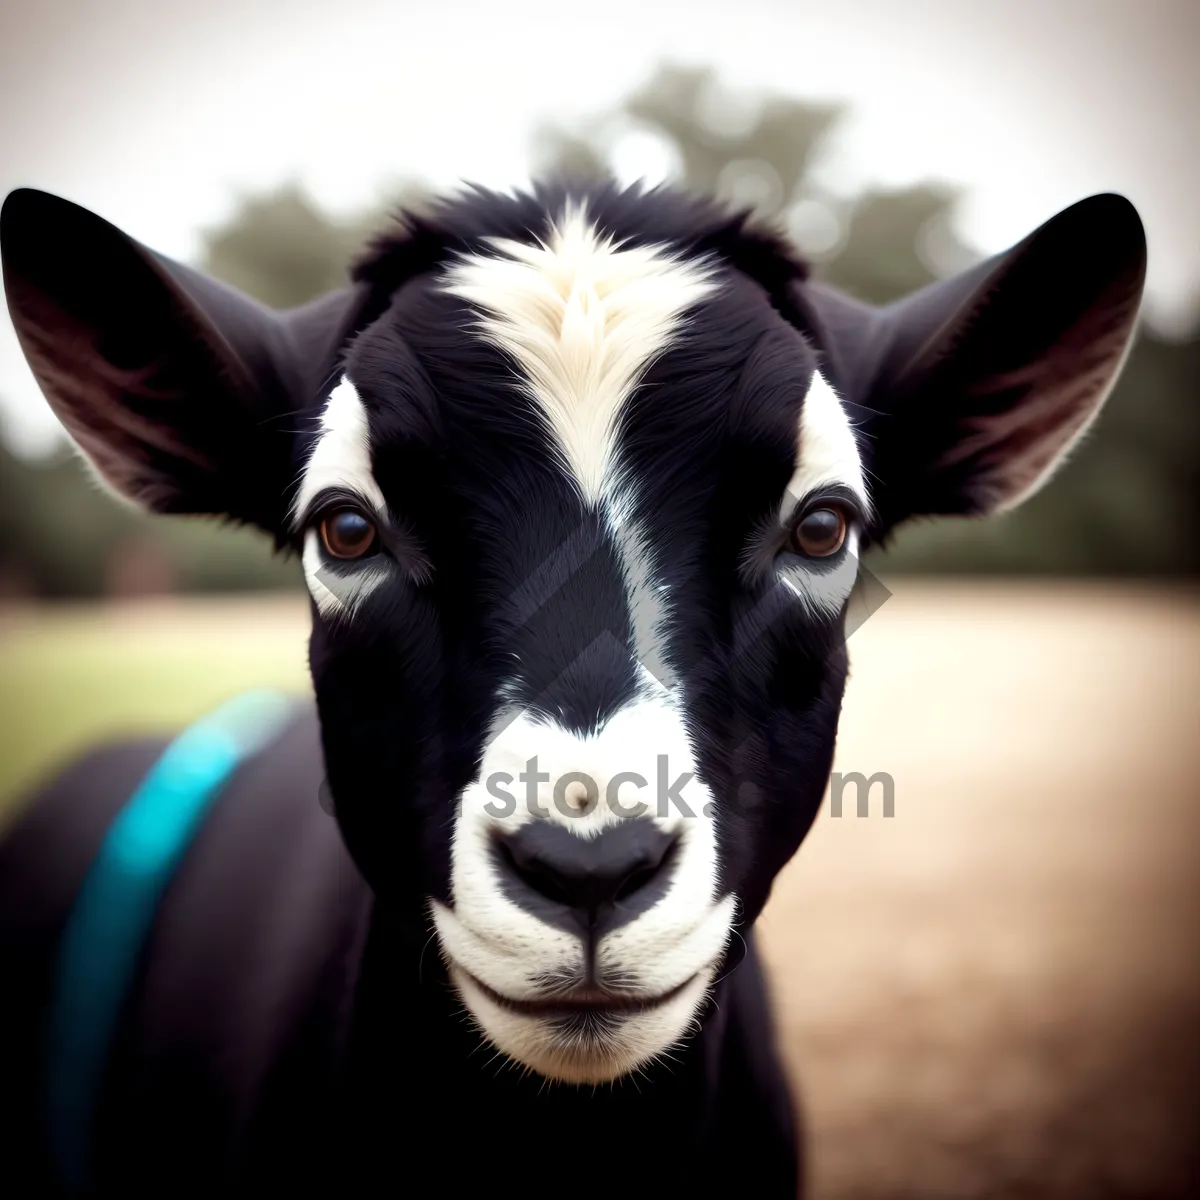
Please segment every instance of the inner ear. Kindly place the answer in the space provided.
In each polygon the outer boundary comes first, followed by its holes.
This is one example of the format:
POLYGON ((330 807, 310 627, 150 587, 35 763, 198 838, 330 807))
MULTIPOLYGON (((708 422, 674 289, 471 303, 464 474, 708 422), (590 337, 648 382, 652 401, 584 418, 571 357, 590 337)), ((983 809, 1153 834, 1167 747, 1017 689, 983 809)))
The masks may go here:
POLYGON ((1046 482, 1095 419, 1121 370, 1134 334, 1146 271, 1146 237, 1135 209, 1120 196, 1096 196, 1064 211, 1014 248, 953 279, 939 283, 877 313, 872 330, 882 361, 871 382, 869 404, 883 414, 871 424, 876 444, 874 471, 885 487, 880 505, 892 522, 912 514, 991 514, 1018 505, 1046 482))
POLYGON ((51 407, 102 478, 113 490, 145 507, 162 512, 222 512, 230 503, 220 469, 221 443, 234 433, 220 424, 245 384, 211 346, 211 334, 198 328, 193 315, 144 264, 125 262, 115 271, 109 255, 95 255, 86 273, 68 271, 56 279, 46 270, 5 283, 22 347, 51 407), (122 309, 118 320, 111 313, 117 305, 122 309))
POLYGON ((278 316, 241 294, 150 251, 89 211, 45 193, 23 190, 9 195, 0 217, 5 289, 18 340, 50 405, 106 484, 135 503, 160 512, 214 513, 276 530, 285 510, 280 494, 287 484, 291 439, 271 422, 289 408, 285 331, 278 316))

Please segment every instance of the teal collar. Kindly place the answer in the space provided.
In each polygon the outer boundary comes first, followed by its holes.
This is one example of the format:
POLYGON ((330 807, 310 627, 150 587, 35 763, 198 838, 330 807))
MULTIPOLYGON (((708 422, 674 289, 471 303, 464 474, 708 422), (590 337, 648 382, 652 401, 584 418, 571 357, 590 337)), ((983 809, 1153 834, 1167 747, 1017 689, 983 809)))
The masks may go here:
POLYGON ((258 691, 242 694, 189 727, 169 745, 109 828, 69 916, 59 948, 57 985, 48 1023, 47 1098, 51 1146, 65 1182, 73 1191, 84 1187, 88 1178, 91 1121, 108 1057, 108 1049, 126 997, 134 981, 142 948, 150 931, 161 896, 218 794, 240 765, 276 737, 292 716, 293 701, 276 692, 258 691))

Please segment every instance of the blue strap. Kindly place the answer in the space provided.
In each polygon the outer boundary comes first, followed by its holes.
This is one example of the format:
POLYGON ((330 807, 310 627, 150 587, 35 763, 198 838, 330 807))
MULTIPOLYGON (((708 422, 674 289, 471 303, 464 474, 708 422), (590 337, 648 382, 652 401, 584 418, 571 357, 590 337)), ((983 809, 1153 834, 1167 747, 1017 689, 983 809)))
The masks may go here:
POLYGON ((259 691, 242 694, 188 728, 167 748, 112 823, 78 895, 60 942, 56 994, 49 1016, 47 1098, 51 1146, 65 1183, 72 1190, 82 1190, 88 1178, 91 1120, 106 1064, 109 1045, 138 965, 139 955, 151 928, 160 898, 216 796, 240 764, 268 743, 287 722, 293 710, 292 700, 275 692, 259 691))

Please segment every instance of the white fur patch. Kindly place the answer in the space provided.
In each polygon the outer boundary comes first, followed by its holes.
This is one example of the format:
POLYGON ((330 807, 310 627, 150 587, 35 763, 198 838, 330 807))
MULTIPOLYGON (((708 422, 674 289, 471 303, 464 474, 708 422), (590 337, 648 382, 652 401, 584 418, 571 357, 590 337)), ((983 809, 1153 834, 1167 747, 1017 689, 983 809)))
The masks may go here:
POLYGON ((869 505, 869 495, 865 485, 862 459, 849 418, 837 395, 821 374, 816 372, 804 400, 799 419, 797 467, 789 483, 784 503, 789 510, 796 500, 824 486, 842 485, 851 489, 866 509, 869 505))
POLYGON ((641 668, 643 685, 651 696, 673 687, 677 682, 666 651, 671 627, 670 591, 660 578, 655 553, 643 526, 635 514, 628 484, 623 495, 615 497, 604 506, 607 530, 620 562, 636 657, 641 668))
POLYGON ((343 573, 335 573, 325 562, 317 531, 311 528, 306 532, 302 563, 306 582, 321 615, 329 619, 337 617, 349 618, 387 576, 386 570, 368 562, 358 566, 350 565, 351 569, 343 573))
MULTIPOLYGON (((294 518, 303 513, 320 493, 331 488, 346 490, 356 495, 373 510, 381 522, 386 521, 387 505, 373 475, 368 423, 365 410, 353 384, 345 376, 333 390, 321 415, 321 433, 307 462, 293 508, 294 518)), ((326 567, 316 529, 306 532, 302 561, 306 582, 321 614, 326 617, 349 616, 355 609, 385 577, 385 571, 365 563, 359 568, 336 574, 326 567)))
POLYGON ((718 858, 711 792, 695 775, 695 762, 680 712, 668 698, 642 698, 613 716, 598 733, 585 738, 521 714, 486 748, 480 778, 463 793, 455 827, 452 854, 452 907, 430 902, 441 946, 462 999, 487 1038, 507 1055, 553 1079, 595 1083, 619 1077, 668 1049, 685 1034, 711 982, 737 909, 735 896, 716 897, 718 858), (658 904, 601 938, 596 955, 600 970, 620 977, 628 990, 651 998, 687 984, 671 1002, 626 1018, 601 1041, 566 1043, 550 1021, 502 1008, 470 981, 473 977, 504 997, 522 1001, 542 996, 541 978, 582 968, 583 948, 580 937, 546 924, 506 897, 497 878, 490 842, 495 833, 510 834, 534 819, 557 821, 585 840, 630 815, 640 800, 645 806, 644 817, 680 838, 670 886, 658 904), (583 771, 597 784, 597 802, 586 813, 576 813, 564 799, 563 777, 583 771), (691 775, 674 793, 688 810, 666 800, 658 780, 665 774, 668 787, 685 774, 691 775), (522 783, 518 778, 536 755, 536 771, 549 780, 522 783), (607 802, 608 786, 623 773, 633 773, 646 783, 626 778, 613 789, 618 811, 607 802), (512 795, 512 804, 500 800, 488 782, 512 795), (496 781, 502 771, 512 782, 496 781))
POLYGON ((713 289, 710 265, 680 259, 661 247, 621 247, 591 226, 583 210, 569 206, 545 243, 533 245, 505 239, 490 240, 497 256, 472 255, 449 270, 445 289, 481 311, 481 332, 513 359, 553 431, 565 464, 587 502, 598 502, 615 481, 614 434, 620 411, 644 370, 666 347, 681 315, 713 289))
MULTIPOLYGON (((865 513, 870 511, 870 501, 865 483, 862 459, 851 423, 837 395, 819 371, 813 377, 801 410, 797 439, 797 466, 783 499, 781 515, 785 522, 792 519, 797 503, 824 487, 841 485, 850 489, 858 498, 865 513)), ((857 578, 859 537, 856 529, 850 528, 843 552, 829 563, 811 568, 794 561, 779 572, 783 582, 817 618, 838 615, 849 597, 857 578)))
POLYGON ((857 579, 858 567, 858 536, 853 532, 848 535, 846 546, 833 567, 823 572, 807 569, 799 564, 791 564, 781 569, 780 574, 783 583, 817 619, 837 616, 849 598, 857 579))
POLYGON ((301 483, 293 508, 293 514, 301 514, 319 493, 328 488, 345 488, 360 496, 382 518, 386 512, 386 503, 372 472, 372 458, 366 412, 357 391, 348 378, 344 377, 331 393, 321 416, 321 433, 305 466, 301 483))

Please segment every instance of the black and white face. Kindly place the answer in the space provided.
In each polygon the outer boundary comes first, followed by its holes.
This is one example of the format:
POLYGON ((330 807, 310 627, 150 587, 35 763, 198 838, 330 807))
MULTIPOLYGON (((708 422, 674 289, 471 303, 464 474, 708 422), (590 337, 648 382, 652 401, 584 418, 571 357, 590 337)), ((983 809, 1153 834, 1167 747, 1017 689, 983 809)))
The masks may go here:
POLYGON ((852 415, 817 369, 815 353, 758 288, 725 266, 651 246, 617 246, 578 209, 564 211, 544 241, 494 244, 400 290, 387 313, 360 336, 324 406, 295 507, 315 619, 311 657, 333 794, 351 845, 382 893, 404 869, 394 855, 413 841, 442 952, 463 1001, 485 1034, 508 1055, 553 1078, 596 1083, 631 1071, 678 1040, 698 1013, 737 922, 751 922, 815 815, 830 766, 847 662, 840 628, 870 501, 852 415), (421 827, 397 833, 397 813, 421 827))
POLYGON ((997 512, 1035 491, 1085 431, 1118 373, 1134 327, 1146 261, 1138 216, 1116 196, 1082 201, 997 258, 882 310, 811 283, 780 240, 678 193, 547 188, 517 198, 474 193, 376 246, 348 290, 280 315, 150 252, 88 212, 38 192, 13 193, 0 221, 7 295, 18 335, 44 391, 104 482, 156 512, 220 513, 260 527, 299 551, 312 600, 311 664, 336 815, 350 850, 383 904, 429 917, 458 996, 486 1038, 514 1060, 552 1079, 591 1084, 624 1076, 677 1043, 704 1014, 707 994, 813 821, 828 777, 847 668, 843 621, 862 549, 914 514, 997 512))

